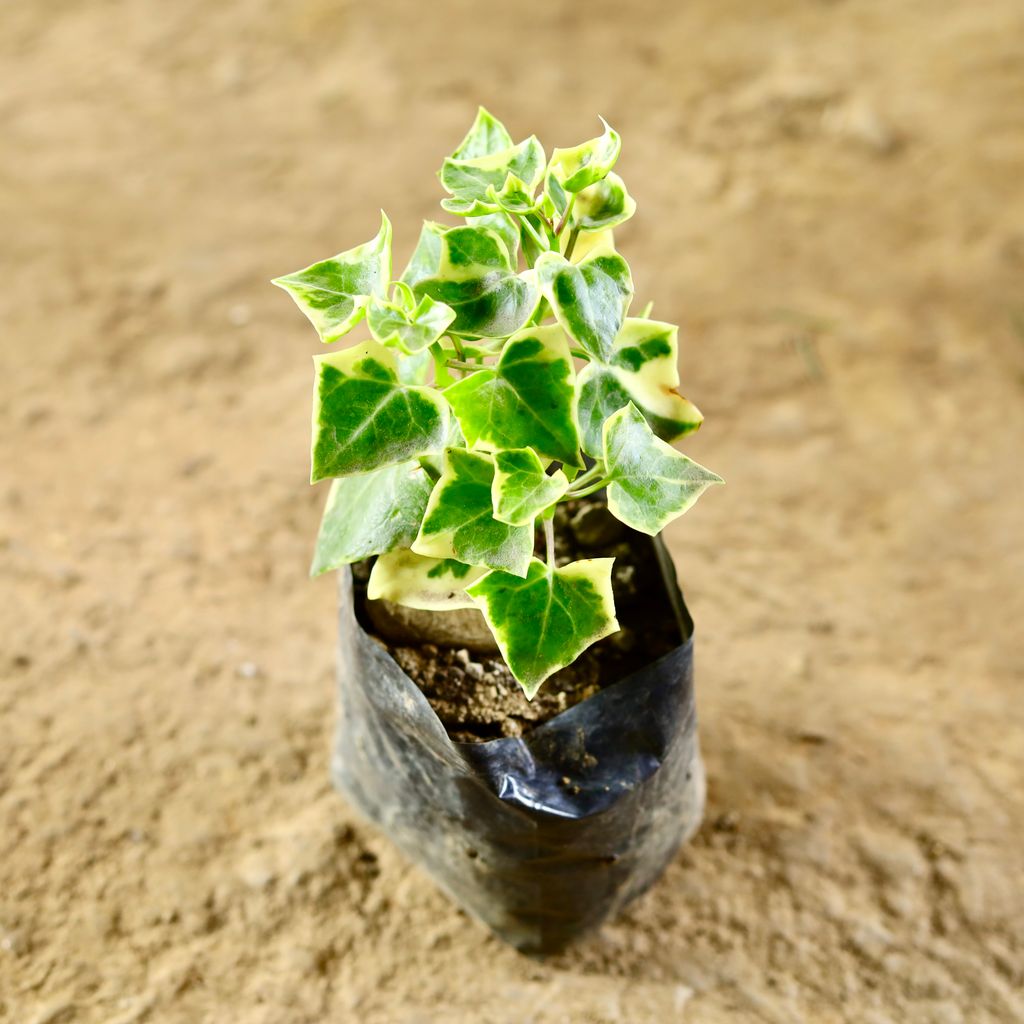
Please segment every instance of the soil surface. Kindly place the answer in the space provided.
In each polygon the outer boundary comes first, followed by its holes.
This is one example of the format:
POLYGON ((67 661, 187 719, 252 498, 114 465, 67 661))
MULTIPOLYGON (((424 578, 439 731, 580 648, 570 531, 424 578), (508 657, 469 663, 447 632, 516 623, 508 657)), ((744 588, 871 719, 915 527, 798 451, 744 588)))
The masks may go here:
POLYGON ((794 1024, 983 1024, 1024 1020, 1024 622, 1021 441, 1024 431, 1024 11, 1019 0, 712 0, 521 4, 501 11, 455 2, 40 0, 0 12, 0 394, 0 1020, 14 1024, 524 1024, 794 1024), (413 247, 420 217, 439 216, 436 168, 481 103, 551 148, 590 137, 603 113, 626 140, 620 165, 639 212, 618 234, 643 302, 680 325, 683 389, 708 418, 683 450, 726 478, 668 533, 695 623, 698 701, 710 786, 706 825, 651 892, 578 948, 543 964, 518 957, 465 917, 329 788, 327 762, 333 715, 335 580, 306 578, 324 490, 306 483, 313 331, 268 279, 372 236, 384 206, 395 224, 398 261, 413 247))
MULTIPOLYGON (((612 585, 620 629, 587 649, 575 662, 552 675, 529 701, 500 655, 488 658, 472 654, 469 650, 432 644, 397 645, 384 642, 397 662, 423 692, 454 741, 479 742, 501 737, 517 737, 667 654, 685 639, 667 598, 665 584, 653 546, 645 536, 629 531, 609 513, 601 501, 583 500, 559 505, 554 518, 557 565, 585 558, 614 557, 612 585)), ((544 558, 543 538, 539 529, 536 555, 544 558)))

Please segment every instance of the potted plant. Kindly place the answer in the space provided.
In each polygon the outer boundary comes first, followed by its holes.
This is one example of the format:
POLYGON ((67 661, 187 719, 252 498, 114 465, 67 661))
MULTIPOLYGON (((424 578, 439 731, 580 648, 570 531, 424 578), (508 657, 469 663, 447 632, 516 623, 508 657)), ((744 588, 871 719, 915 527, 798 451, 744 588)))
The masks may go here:
POLYGON ((677 392, 677 327, 629 311, 634 292, 629 266, 613 245, 613 229, 634 214, 635 203, 614 171, 621 139, 606 122, 601 136, 547 157, 536 136, 515 145, 505 126, 481 108, 468 133, 438 172, 453 225, 426 221, 407 267, 393 275, 389 219, 369 242, 279 279, 326 343, 336 343, 365 322, 369 338, 315 358, 311 481, 333 480, 316 547, 313 574, 340 568, 339 722, 332 773, 338 786, 463 906, 518 948, 536 953, 557 950, 647 888, 701 820, 704 786, 695 730, 692 682, 692 626, 658 533, 721 479, 668 444, 699 427, 702 414, 677 392))

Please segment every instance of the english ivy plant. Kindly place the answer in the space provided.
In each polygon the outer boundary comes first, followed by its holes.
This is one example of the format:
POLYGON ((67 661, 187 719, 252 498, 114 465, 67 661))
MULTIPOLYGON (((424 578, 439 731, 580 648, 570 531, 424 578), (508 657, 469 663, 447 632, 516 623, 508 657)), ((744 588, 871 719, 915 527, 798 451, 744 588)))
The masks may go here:
POLYGON ((374 239, 273 282, 289 292, 325 343, 336 343, 364 321, 370 338, 316 358, 311 480, 333 479, 316 547, 314 575, 376 555, 368 595, 432 611, 475 606, 482 611, 513 674, 531 699, 544 680, 576 659, 588 646, 617 630, 609 557, 556 565, 552 522, 555 505, 606 490, 609 511, 629 527, 654 536, 721 479, 668 444, 698 428, 703 416, 678 390, 677 328, 644 315, 628 316, 635 290, 629 266, 615 248, 612 229, 634 215, 636 204, 613 169, 620 152, 620 136, 605 122, 600 136, 547 157, 536 136, 516 144, 503 124, 481 108, 470 130, 439 170, 445 211, 462 219, 455 226, 426 221, 409 263, 397 277, 392 270, 391 225, 385 215, 374 239), (546 559, 534 556, 536 530, 545 532, 546 559))

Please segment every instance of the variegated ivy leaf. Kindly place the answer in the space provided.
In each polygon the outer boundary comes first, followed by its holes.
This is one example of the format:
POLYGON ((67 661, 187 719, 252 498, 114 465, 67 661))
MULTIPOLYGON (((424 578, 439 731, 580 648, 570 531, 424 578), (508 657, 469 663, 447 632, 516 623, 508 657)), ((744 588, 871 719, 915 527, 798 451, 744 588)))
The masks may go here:
POLYGON ((542 683, 553 673, 571 663, 587 648, 600 639, 618 630, 611 585, 612 557, 575 562, 560 568, 552 568, 537 559, 531 559, 525 579, 502 572, 490 572, 468 588, 467 592, 480 606, 507 664, 529 699, 533 698, 542 683))
POLYGON ((473 159, 509 149, 513 144, 512 138, 503 124, 480 105, 473 124, 462 141, 451 155, 451 159, 473 159))
POLYGON ((455 312, 443 303, 437 302, 425 295, 412 311, 399 304, 374 300, 368 306, 367 319, 371 334, 378 341, 387 345, 396 345, 409 354, 421 352, 440 338, 455 319, 455 312))
POLYGON ((391 223, 382 212, 382 223, 378 234, 368 242, 291 274, 274 279, 273 283, 289 292, 299 308, 313 325, 324 343, 335 342, 350 331, 362 319, 371 296, 384 297, 391 275, 391 223))
MULTIPOLYGON (((428 349, 418 353, 409 355, 399 355, 397 362, 397 372, 399 380, 404 384, 423 385, 427 383, 433 360, 431 351, 428 349)), ((449 417, 453 425, 457 422, 454 417, 449 417)))
POLYGON ((499 211, 478 217, 470 217, 466 219, 466 226, 488 228, 496 232, 505 244, 509 255, 510 264, 513 268, 517 265, 520 236, 519 224, 507 213, 499 211))
POLYGON ((561 468, 549 476, 545 471, 545 466, 532 448, 523 448, 496 452, 494 457, 495 471, 492 489, 492 498, 495 518, 511 525, 528 525, 533 523, 538 515, 559 499, 568 488, 570 482, 561 468))
POLYGON ((446 197, 442 199, 440 205, 447 212, 457 216, 470 217, 476 218, 487 215, 500 209, 500 205, 497 201, 490 198, 490 193, 484 198, 461 196, 446 197))
POLYGON ((595 459, 603 456, 603 424, 611 415, 631 402, 641 411, 656 434, 665 440, 671 441, 697 429, 703 418, 698 408, 678 393, 677 338, 678 328, 672 324, 639 318, 627 318, 614 341, 614 348, 607 361, 595 360, 587 364, 579 373, 577 395, 577 418, 581 431, 583 450, 595 459))
POLYGON ((563 149, 555 148, 548 169, 566 192, 577 193, 605 177, 615 164, 621 148, 620 136, 601 118, 604 129, 603 135, 574 147, 563 149))
POLYGON ((520 215, 533 211, 537 206, 538 202, 534 195, 534 189, 514 175, 510 174, 500 190, 492 186, 488 189, 487 197, 503 210, 511 214, 520 215))
POLYGON ((468 201, 476 200, 485 201, 490 187, 501 190, 510 175, 521 180, 531 192, 536 189, 544 172, 545 156, 543 148, 535 135, 522 142, 500 151, 492 152, 472 158, 446 158, 439 174, 440 182, 453 198, 468 201))
POLYGON ((398 376, 396 354, 378 343, 369 341, 345 350, 315 357, 316 379, 313 414, 312 481, 366 471, 411 459, 443 447, 451 429, 450 408, 441 394, 431 388, 402 384, 398 376))
POLYGON ((368 582, 367 595, 371 600, 384 599, 411 608, 425 610, 445 610, 474 607, 474 603, 464 590, 488 571, 484 567, 471 566, 453 559, 439 559, 421 556, 406 548, 400 548, 381 555, 375 562, 368 582))
POLYGON ((550 326, 524 328, 509 339, 495 365, 482 368, 444 390, 445 397, 453 407, 469 445, 489 451, 531 447, 540 455, 572 465, 580 465, 579 436, 573 412, 575 373, 566 338, 560 327, 550 326))
POLYGON ((610 355, 615 337, 621 326, 633 295, 633 284, 628 264, 607 241, 589 251, 576 265, 557 253, 545 253, 536 261, 535 268, 542 293, 551 306, 560 325, 593 359, 606 359, 610 355))
MULTIPOLYGON (((505 240, 493 227, 466 225, 445 230, 439 237, 436 268, 432 274, 414 281, 406 279, 417 296, 426 295, 451 307, 457 315, 450 328, 454 333, 470 337, 500 338, 510 336, 530 319, 541 298, 532 270, 517 274, 505 240)), ((422 269, 426 257, 417 265, 422 269)))
POLYGON ((641 412, 631 403, 608 418, 604 428, 604 454, 609 481, 607 489, 608 509, 621 521, 633 529, 653 536, 660 532, 666 525, 689 509, 710 485, 724 482, 721 478, 674 449, 655 435, 641 412))
POLYGON ((432 491, 419 533, 411 548, 415 553, 437 558, 453 558, 469 564, 504 570, 515 575, 525 575, 532 554, 534 537, 532 527, 503 524, 493 517, 492 494, 494 463, 491 456, 455 448, 446 451, 441 475, 432 491))
POLYGON ((573 212, 573 224, 584 231, 595 231, 609 229, 631 218, 635 212, 636 203, 628 193, 621 178, 613 173, 609 173, 605 178, 578 193, 573 212))
POLYGON ((418 241, 408 264, 402 274, 400 281, 412 290, 418 282, 436 274, 440 263, 443 236, 448 229, 444 225, 431 221, 424 221, 418 241))
POLYGON ((569 196, 559 181, 555 173, 549 169, 545 174, 544 183, 544 210, 549 217, 560 218, 565 214, 569 204, 569 196))
POLYGON ((311 575, 316 575, 389 550, 397 546, 407 546, 415 539, 434 483, 416 461, 412 460, 365 473, 338 478, 332 483, 317 539, 311 575))

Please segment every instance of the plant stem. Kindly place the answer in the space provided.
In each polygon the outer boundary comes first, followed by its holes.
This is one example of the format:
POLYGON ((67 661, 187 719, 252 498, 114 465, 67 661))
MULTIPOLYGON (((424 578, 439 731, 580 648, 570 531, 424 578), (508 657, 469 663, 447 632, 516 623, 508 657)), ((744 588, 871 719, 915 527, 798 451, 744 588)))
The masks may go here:
POLYGON ((475 371, 483 368, 482 364, 456 359, 448 359, 445 364, 450 368, 460 370, 475 371))
POLYGON ((528 219, 527 215, 523 214, 518 216, 521 224, 539 248, 543 251, 549 251, 549 245, 542 239, 528 219))
POLYGON ((600 477, 604 472, 604 467, 601 462, 597 462, 590 469, 586 470, 577 477, 573 481, 570 489, 576 489, 587 486, 592 482, 600 477))
POLYGON ((602 489, 607 486, 611 478, 606 476, 581 489, 567 491, 563 496, 562 501, 585 497, 602 489))
POLYGON ((460 341, 455 335, 448 335, 453 344, 456 353, 459 360, 465 360, 465 353, 460 341))
POLYGON ((574 227, 570 233, 564 256, 566 260, 570 260, 580 232, 579 227, 574 227))
POLYGON ((571 216, 576 199, 576 193, 572 193, 568 203, 566 209, 555 230, 556 236, 560 236, 571 216))
POLYGON ((571 347, 570 350, 571 355, 590 361, 591 358, 589 354, 583 350, 579 348, 571 347))
POLYGON ((548 518, 544 520, 547 564, 549 568, 555 569, 555 543, 553 519, 548 518))

